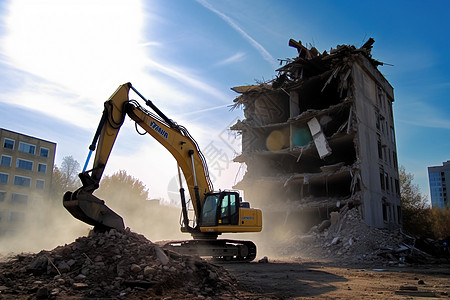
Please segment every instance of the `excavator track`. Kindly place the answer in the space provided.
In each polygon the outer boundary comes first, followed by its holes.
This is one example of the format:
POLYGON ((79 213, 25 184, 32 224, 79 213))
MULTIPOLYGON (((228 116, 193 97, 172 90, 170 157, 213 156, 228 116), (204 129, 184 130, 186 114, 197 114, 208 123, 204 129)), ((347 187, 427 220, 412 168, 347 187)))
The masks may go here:
POLYGON ((252 241, 248 241, 221 239, 212 240, 210 239, 194 239, 192 240, 172 241, 164 245, 163 248, 185 255, 196 255, 204 257, 209 257, 218 262, 250 262, 256 258, 256 246, 252 241))

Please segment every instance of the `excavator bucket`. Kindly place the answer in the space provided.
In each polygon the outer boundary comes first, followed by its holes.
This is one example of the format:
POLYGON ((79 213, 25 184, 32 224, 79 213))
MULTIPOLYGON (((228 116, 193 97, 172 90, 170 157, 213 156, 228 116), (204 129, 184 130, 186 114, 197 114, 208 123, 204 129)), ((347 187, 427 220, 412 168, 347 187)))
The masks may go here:
POLYGON ((76 218, 86 223, 94 226, 94 230, 103 231, 111 229, 123 230, 125 228, 123 220, 120 216, 104 204, 104 201, 87 192, 82 190, 78 190, 73 193, 69 191, 64 194, 63 201, 64 207, 76 218))

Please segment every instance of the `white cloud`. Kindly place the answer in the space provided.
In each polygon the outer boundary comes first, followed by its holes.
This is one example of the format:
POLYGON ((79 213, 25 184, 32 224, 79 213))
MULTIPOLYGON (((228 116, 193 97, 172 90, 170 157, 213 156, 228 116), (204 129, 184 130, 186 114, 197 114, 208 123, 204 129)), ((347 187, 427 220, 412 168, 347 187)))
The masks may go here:
POLYGON ((245 56, 245 53, 241 52, 239 52, 217 63, 216 66, 222 66, 234 63, 241 61, 242 61, 245 56))
POLYGON ((123 83, 130 75, 142 71, 139 62, 146 58, 143 48, 138 46, 141 41, 140 36, 142 29, 142 8, 139 1, 135 0, 126 2, 101 0, 93 1, 68 1, 49 0, 45 1, 12 1, 9 8, 10 13, 5 20, 8 31, 2 42, 3 46, 2 52, 13 66, 42 78, 48 81, 57 83, 84 96, 101 96, 103 91, 102 86, 108 85, 112 82, 123 83))
POLYGON ((203 6, 216 14, 221 18, 240 34, 259 52, 263 59, 270 63, 272 66, 276 66, 276 61, 268 51, 259 43, 243 30, 236 22, 226 15, 216 9, 205 0, 196 0, 203 6))
POLYGON ((446 129, 450 129, 450 120, 447 115, 443 115, 442 111, 422 101, 411 101, 406 104, 401 106, 397 106, 398 111, 397 116, 397 120, 402 123, 407 124, 413 125, 421 127, 435 128, 446 129))

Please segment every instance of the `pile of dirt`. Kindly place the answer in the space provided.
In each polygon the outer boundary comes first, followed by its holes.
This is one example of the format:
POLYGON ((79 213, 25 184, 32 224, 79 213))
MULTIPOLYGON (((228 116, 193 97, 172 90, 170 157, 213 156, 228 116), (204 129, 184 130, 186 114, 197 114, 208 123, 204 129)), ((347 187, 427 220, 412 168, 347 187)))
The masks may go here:
POLYGON ((356 264, 360 265, 365 264, 386 266, 387 265, 403 265, 409 261, 413 261, 422 258, 426 258, 427 254, 414 247, 414 242, 412 241, 398 229, 379 229, 367 226, 362 218, 358 206, 351 209, 347 206, 339 212, 335 212, 331 214, 330 220, 326 220, 320 224, 314 227, 305 235, 298 235, 291 238, 285 242, 282 248, 282 255, 300 258, 327 260, 344 264, 356 264))
POLYGON ((134 233, 128 229, 124 231, 111 230, 103 233, 92 232, 87 236, 76 239, 73 243, 58 247, 50 251, 42 251, 36 254, 23 254, 14 256, 6 262, 0 264, 0 299, 67 299, 106 298, 136 299, 140 297, 150 298, 155 297, 171 297, 171 299, 208 298, 218 294, 227 299, 234 299, 236 294, 236 279, 227 271, 223 267, 212 264, 198 257, 190 256, 183 256, 170 251, 164 250, 141 235, 134 233))

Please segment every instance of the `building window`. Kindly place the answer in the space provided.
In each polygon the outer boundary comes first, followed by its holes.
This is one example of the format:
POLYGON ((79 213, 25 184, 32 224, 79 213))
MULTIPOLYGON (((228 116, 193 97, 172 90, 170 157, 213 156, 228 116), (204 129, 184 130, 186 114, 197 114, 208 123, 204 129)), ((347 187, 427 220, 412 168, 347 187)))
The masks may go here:
POLYGON ((48 158, 49 156, 49 150, 48 148, 40 147, 40 154, 38 154, 42 157, 48 158))
POLYGON ((386 191, 387 191, 391 190, 389 188, 389 177, 387 173, 385 172, 384 176, 385 178, 385 183, 386 191))
POLYGON ((383 159, 382 148, 381 139, 379 135, 378 136, 377 141, 378 151, 379 159, 383 160, 381 159, 383 159))
POLYGON ((26 187, 31 187, 31 178, 17 175, 15 175, 14 178, 14 185, 26 187))
POLYGON ((39 173, 43 173, 45 174, 47 169, 47 165, 45 164, 39 163, 38 166, 38 171, 39 173))
POLYGON ((36 189, 38 189, 43 190, 45 187, 45 180, 43 180, 37 179, 36 182, 36 189))
POLYGON ((392 143, 396 144, 395 143, 395 134, 394 129, 391 125, 390 130, 391 128, 391 139, 392 143))
POLYGON ((28 203, 28 195, 24 194, 13 193, 11 194, 11 198, 10 202, 13 204, 16 204, 23 205, 28 203))
POLYGON ((385 198, 383 198, 382 203, 382 207, 383 221, 386 222, 388 221, 388 205, 385 200, 385 198))
POLYGON ((382 169, 380 169, 380 181, 381 189, 384 190, 385 190, 385 185, 384 174, 384 170, 382 169))
POLYGON ((2 166, 11 167, 12 158, 11 156, 3 155, 1 157, 1 161, 0 165, 2 166))
POLYGON ((397 179, 395 179, 395 191, 397 195, 400 195, 400 191, 399 180, 397 179))
POLYGON ((11 222, 23 222, 25 219, 25 213, 21 212, 17 212, 11 211, 8 215, 8 221, 11 222))
POLYGON ((35 155, 36 147, 35 145, 23 142, 19 142, 19 147, 18 151, 26 153, 35 155))
POLYGON ((18 158, 16 161, 16 168, 24 170, 32 171, 33 169, 33 162, 31 161, 18 158))
POLYGON ((388 147, 388 152, 389 162, 389 166, 392 166, 392 159, 390 158, 392 158, 390 149, 388 147))
POLYGON ((395 151, 393 151, 393 163, 395 168, 396 168, 398 167, 397 156, 395 151))
POLYGON ((376 125, 376 127, 379 131, 380 129, 380 116, 378 111, 375 111, 376 125))
POLYGON ((0 184, 8 184, 9 174, 5 173, 0 173, 0 184))
POLYGON ((5 201, 6 197, 6 191, 0 191, 0 202, 1 202, 5 201))
POLYGON ((11 139, 5 138, 4 139, 3 148, 9 149, 13 150, 14 149, 15 141, 11 139))
POLYGON ((394 178, 390 177, 390 182, 391 190, 394 194, 394 188, 393 179, 394 178))
POLYGON ((378 88, 378 94, 377 92, 378 103, 379 107, 384 111, 385 98, 383 90, 379 85, 378 88))

